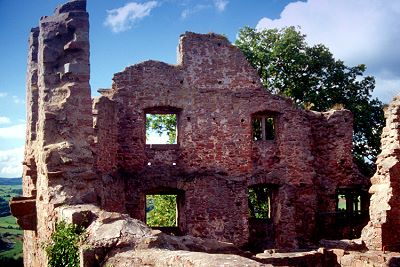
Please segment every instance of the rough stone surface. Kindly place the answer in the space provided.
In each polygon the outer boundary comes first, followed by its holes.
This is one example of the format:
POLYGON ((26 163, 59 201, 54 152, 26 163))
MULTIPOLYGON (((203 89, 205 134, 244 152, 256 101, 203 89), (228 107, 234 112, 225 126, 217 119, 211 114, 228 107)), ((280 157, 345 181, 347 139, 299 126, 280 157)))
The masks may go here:
POLYGON ((347 252, 343 254, 335 252, 334 252, 337 257, 338 266, 347 267, 395 267, 400 266, 400 253, 387 253, 385 254, 379 251, 369 251, 361 253, 359 252, 347 252))
POLYGON ((37 225, 36 202, 34 198, 35 197, 14 197, 12 202, 10 204, 10 209, 12 213, 16 218, 17 216, 17 222, 21 227, 22 229, 31 230, 35 230, 37 226, 37 225))
POLYGON ((325 240, 323 239, 318 243, 325 248, 340 249, 348 251, 366 251, 367 249, 364 242, 360 239, 350 240, 325 240))
POLYGON ((83 224, 85 220, 90 223, 86 231, 85 238, 81 251, 81 258, 84 266, 90 266, 97 265, 117 248, 122 248, 125 250, 143 250, 156 248, 173 251, 179 250, 192 251, 211 253, 238 254, 246 254, 232 244, 218 241, 213 239, 205 239, 189 236, 172 236, 165 234, 158 230, 152 230, 139 220, 133 219, 126 214, 103 211, 91 205, 78 205, 65 208, 58 208, 61 218, 68 222, 83 224))
POLYGON ((132 251, 116 251, 106 260, 102 266, 126 267, 131 266, 152 266, 156 267, 173 266, 179 266, 184 267, 188 266, 199 267, 218 267, 223 266, 242 267, 246 266, 250 267, 263 266, 273 266, 271 265, 263 264, 253 260, 236 255, 218 254, 209 254, 200 252, 180 251, 173 251, 157 249, 148 249, 150 250, 132 251))
POLYGON ((385 112, 386 121, 386 125, 382 132, 381 147, 382 151, 377 160, 377 170, 375 174, 371 179, 372 185, 369 191, 372 194, 370 202, 370 220, 368 224, 362 231, 362 238, 370 250, 379 250, 400 251, 400 185, 399 181, 400 173, 400 134, 399 130, 400 114, 400 98, 398 95, 390 104, 385 112))

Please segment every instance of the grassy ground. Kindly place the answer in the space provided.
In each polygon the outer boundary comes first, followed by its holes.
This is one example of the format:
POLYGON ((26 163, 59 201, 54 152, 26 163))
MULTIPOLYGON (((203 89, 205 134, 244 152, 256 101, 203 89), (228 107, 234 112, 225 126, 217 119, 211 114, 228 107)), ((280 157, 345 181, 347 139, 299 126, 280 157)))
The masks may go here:
POLYGON ((0 183, 0 197, 2 197, 6 200, 9 201, 11 197, 22 195, 22 186, 20 185, 1 185, 0 183))
MULTIPOLYGON (((22 246, 23 232, 16 223, 16 219, 12 216, 7 214, 7 216, 0 217, 0 266, 22 266, 22 246)), ((0 185, 0 198, 2 198, 6 205, 2 205, 2 214, 5 215, 6 214, 4 210, 6 210, 8 206, 8 202, 12 197, 16 196, 21 195, 21 185, 0 185)))

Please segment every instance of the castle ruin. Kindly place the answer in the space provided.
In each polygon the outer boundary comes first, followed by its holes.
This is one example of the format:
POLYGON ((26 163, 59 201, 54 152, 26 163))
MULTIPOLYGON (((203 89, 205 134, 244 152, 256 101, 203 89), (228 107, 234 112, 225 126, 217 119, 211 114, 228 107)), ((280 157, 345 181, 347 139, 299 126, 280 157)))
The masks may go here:
MULTIPOLYGON (((256 71, 249 64, 241 52, 224 37, 216 34, 197 34, 188 32, 180 36, 177 65, 154 61, 147 61, 128 67, 114 75, 112 88, 99 90, 101 96, 91 99, 89 49, 89 24, 85 0, 72 0, 56 9, 52 16, 42 17, 38 28, 32 29, 29 39, 27 87, 27 129, 23 176, 23 197, 15 198, 11 204, 12 211, 24 231, 24 266, 46 266, 46 256, 41 245, 50 238, 56 221, 62 219, 81 224, 85 216, 87 226, 103 212, 128 221, 134 218, 146 223, 146 196, 170 194, 176 198, 176 226, 157 228, 162 231, 180 236, 190 236, 232 243, 238 246, 260 245, 264 248, 295 249, 310 247, 321 239, 339 239, 360 237, 361 230, 368 222, 369 180, 358 172, 352 158, 352 114, 346 110, 334 110, 323 113, 299 109, 288 99, 269 93, 262 85, 256 71), (165 113, 175 117, 176 139, 175 144, 148 144, 146 140, 146 116, 165 113), (268 207, 267 215, 255 217, 251 213, 250 191, 268 207)), ((393 244, 398 235, 384 232, 398 222, 397 210, 384 207, 371 210, 371 221, 363 232, 367 245, 375 250, 393 244), (385 224, 381 218, 389 218, 385 224)), ((383 198, 390 207, 398 200, 398 183, 393 179, 380 178, 387 174, 397 175, 398 156, 390 156, 373 180, 371 206, 377 207, 383 198)), ((397 155, 398 138, 396 143, 384 142, 397 155)), ((388 126, 397 129, 397 120, 388 126)), ((394 138, 392 130, 385 137, 394 138)))

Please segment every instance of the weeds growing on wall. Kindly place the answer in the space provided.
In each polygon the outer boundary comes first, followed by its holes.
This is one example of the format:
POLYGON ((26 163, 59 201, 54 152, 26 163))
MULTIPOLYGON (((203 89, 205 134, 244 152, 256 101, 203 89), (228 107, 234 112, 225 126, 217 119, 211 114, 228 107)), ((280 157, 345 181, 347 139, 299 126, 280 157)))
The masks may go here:
POLYGON ((79 267, 79 245, 84 233, 84 229, 78 225, 66 223, 62 221, 56 224, 56 228, 51 237, 51 241, 45 248, 48 258, 48 266, 51 267, 79 267))

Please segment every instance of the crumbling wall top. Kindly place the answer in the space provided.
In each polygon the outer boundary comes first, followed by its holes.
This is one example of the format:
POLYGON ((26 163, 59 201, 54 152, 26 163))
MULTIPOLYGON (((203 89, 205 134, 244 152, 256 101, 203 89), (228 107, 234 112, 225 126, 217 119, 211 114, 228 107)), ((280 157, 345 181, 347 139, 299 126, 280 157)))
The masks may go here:
POLYGON ((66 13, 74 11, 79 11, 86 12, 86 0, 70 0, 70 1, 57 7, 54 12, 54 15, 58 15, 62 13, 66 13))

